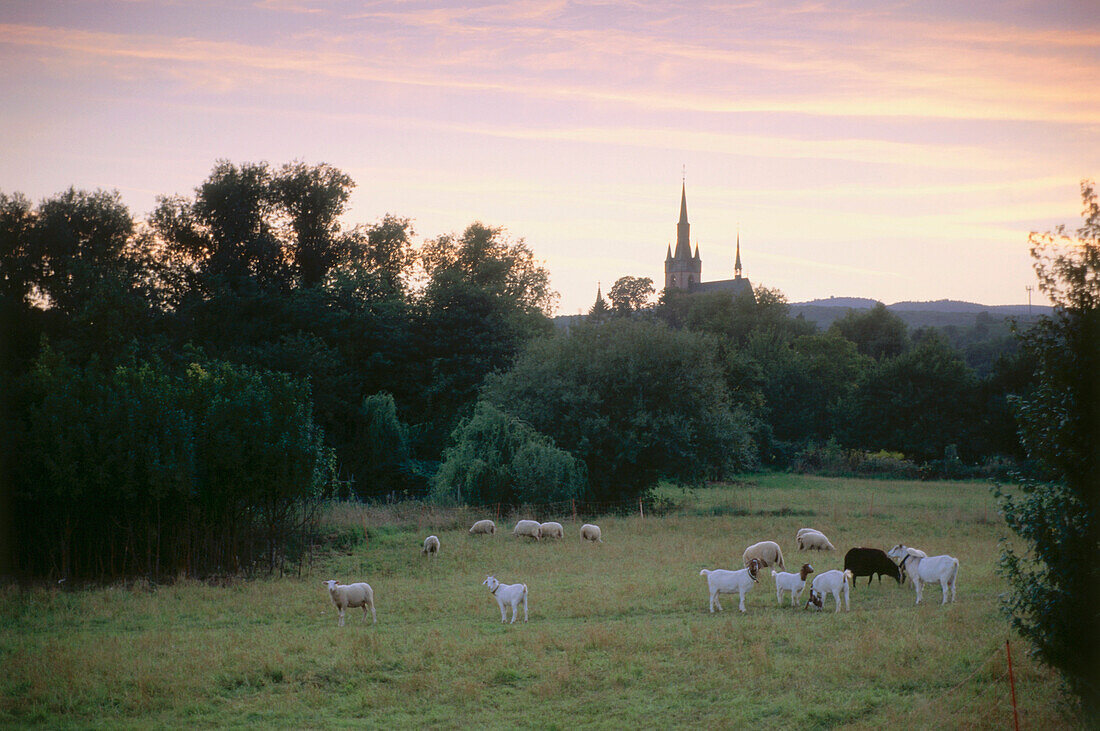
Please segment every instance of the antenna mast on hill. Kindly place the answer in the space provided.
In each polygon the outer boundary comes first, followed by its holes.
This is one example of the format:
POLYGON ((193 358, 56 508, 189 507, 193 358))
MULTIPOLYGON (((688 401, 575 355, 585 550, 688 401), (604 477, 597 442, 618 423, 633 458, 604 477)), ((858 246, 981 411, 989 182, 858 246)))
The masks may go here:
POLYGON ((1034 288, 1030 285, 1026 285, 1025 288, 1028 294, 1028 315, 1030 319, 1032 313, 1031 306, 1031 293, 1034 288))

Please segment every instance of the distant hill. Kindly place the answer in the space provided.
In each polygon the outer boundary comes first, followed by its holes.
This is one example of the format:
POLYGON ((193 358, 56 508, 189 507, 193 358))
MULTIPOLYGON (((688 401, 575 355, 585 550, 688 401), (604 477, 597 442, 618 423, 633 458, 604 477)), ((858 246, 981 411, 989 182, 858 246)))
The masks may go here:
MULTIPOLYGON (((1030 307, 1030 318, 1028 305, 988 305, 952 300, 938 300, 925 302, 906 301, 887 305, 887 309, 896 314, 912 329, 922 327, 970 327, 976 323, 978 315, 984 313, 996 321, 1012 317, 1024 322, 1052 313, 1053 307, 1035 305, 1030 307)), ((836 320, 841 318, 850 310, 870 309, 878 302, 872 299, 853 297, 832 297, 800 303, 791 303, 791 315, 801 316, 817 325, 820 330, 825 330, 836 320)))
MULTIPOLYGON (((906 323, 910 330, 922 327, 971 327, 975 325, 980 314, 984 313, 994 321, 1014 318, 1024 323, 1034 320, 1041 316, 1053 314, 1053 307, 1034 305, 1030 307, 1030 317, 1028 305, 989 305, 953 300, 937 300, 925 302, 905 301, 887 305, 887 309, 896 314, 906 323)), ((800 316, 816 325, 819 331, 824 331, 836 320, 844 317, 848 311, 870 309, 878 303, 875 299, 856 297, 832 297, 790 304, 791 316, 800 316)), ((584 319, 582 315, 560 315, 553 318, 556 326, 562 330, 584 319)))

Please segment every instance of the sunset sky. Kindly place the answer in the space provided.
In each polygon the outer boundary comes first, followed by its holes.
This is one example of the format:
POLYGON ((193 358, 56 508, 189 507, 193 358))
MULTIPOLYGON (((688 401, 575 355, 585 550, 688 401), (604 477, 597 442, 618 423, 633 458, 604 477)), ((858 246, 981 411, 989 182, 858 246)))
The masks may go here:
POLYGON ((138 217, 152 211, 157 194, 191 194, 218 160, 331 163, 357 180, 346 223, 370 223, 388 212, 414 219, 419 241, 481 221, 523 238, 550 270, 562 314, 589 308, 597 291, 624 275, 649 276, 661 287, 666 246, 674 240, 684 168, 692 240, 700 244, 704 280, 730 278, 738 225, 745 275, 798 301, 835 295, 894 301, 952 298, 994 304, 1027 302, 1026 285, 1035 284, 1027 249, 1027 232, 1080 223, 1079 181, 1100 176, 1100 5, 1095 1, 698 2, 694 1, 326 2, 307 0, 130 0, 122 2, 7 0, 0 5, 0 190, 40 199, 70 187, 117 189, 138 217))

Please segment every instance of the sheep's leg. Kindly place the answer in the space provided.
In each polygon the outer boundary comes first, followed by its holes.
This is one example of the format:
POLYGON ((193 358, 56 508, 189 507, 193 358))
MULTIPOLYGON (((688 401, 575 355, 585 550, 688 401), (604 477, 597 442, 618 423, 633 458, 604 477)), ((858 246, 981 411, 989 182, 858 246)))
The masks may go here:
POLYGON ((506 621, 506 610, 505 605, 503 601, 498 600, 502 618, 500 622, 505 623, 506 621))
POLYGON ((716 591, 711 594, 711 612, 715 611, 714 607, 716 606, 718 611, 723 611, 719 596, 719 592, 716 591))
POLYGON ((512 610, 512 618, 510 623, 513 624, 515 623, 518 611, 518 602, 514 602, 511 604, 512 610))
POLYGON ((345 622, 345 612, 343 608, 338 608, 339 620, 338 626, 343 627, 345 622))
MULTIPOLYGON (((777 587, 777 603, 781 606, 783 602, 782 593, 783 595, 783 589, 777 587)), ((792 604, 793 602, 793 592, 792 594, 792 604)))
POLYGON ((525 616, 524 620, 525 624, 528 620, 528 611, 527 594, 526 590, 523 595, 523 603, 525 612, 525 616))
MULTIPOLYGON (((945 579, 941 581, 941 589, 943 594, 941 604, 942 605, 947 603, 948 591, 948 583, 945 579)), ((953 597, 951 601, 954 601, 953 597)))
POLYGON ((741 590, 739 593, 739 608, 742 613, 746 612, 745 602, 744 604, 745 590, 741 590))
POLYGON ((919 578, 914 575, 913 580, 914 585, 916 594, 916 604, 919 605, 921 601, 922 588, 922 584, 919 578))

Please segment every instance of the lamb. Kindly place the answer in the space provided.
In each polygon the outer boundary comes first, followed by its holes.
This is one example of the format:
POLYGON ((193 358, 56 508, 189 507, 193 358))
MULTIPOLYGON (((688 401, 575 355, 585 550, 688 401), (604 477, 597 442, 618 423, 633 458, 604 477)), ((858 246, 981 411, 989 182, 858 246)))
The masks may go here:
POLYGON ((598 525, 590 524, 583 524, 580 530, 580 535, 582 539, 594 542, 602 543, 601 530, 598 525))
POLYGON ((854 577, 868 576, 868 586, 876 574, 880 582, 883 574, 893 577, 900 586, 901 580, 901 575, 898 567, 885 552, 879 549, 859 547, 850 549, 845 556, 844 568, 851 570, 854 577))
POLYGON ((953 603, 956 598, 956 582, 959 565, 959 560, 948 555, 943 555, 932 557, 922 557, 909 555, 907 559, 916 592, 916 605, 921 602, 923 584, 937 582, 941 585, 943 596, 941 604, 947 604, 947 596, 949 587, 953 603))
POLYGON ((809 563, 803 564, 799 573, 793 573, 777 572, 772 568, 771 575, 775 578, 777 601, 781 606, 783 601, 782 594, 788 590, 791 594, 791 605, 796 607, 796 597, 801 595, 804 589, 808 574, 814 571, 813 567, 809 563))
POLYGON ((563 538, 564 534, 563 526, 557 522, 548 522, 540 524, 539 529, 540 537, 548 537, 563 538))
POLYGON ((822 532, 811 529, 801 529, 796 536, 796 540, 799 550, 822 550, 829 551, 836 550, 829 540, 822 532))
POLYGON ((500 608, 502 624, 506 621, 506 605, 510 605, 512 609, 512 618, 511 623, 515 623, 519 603, 522 599, 524 610, 524 622, 528 622, 528 587, 524 584, 503 584, 490 574, 482 583, 487 586, 496 599, 500 608))
POLYGON ((887 552, 887 556, 899 560, 899 568, 903 584, 905 582, 907 575, 906 563, 912 557, 927 558, 927 554, 922 550, 898 544, 887 552))
POLYGON ((823 609, 824 598, 828 593, 832 593, 836 600, 836 612, 840 612, 841 594, 844 598, 845 611, 850 611, 849 598, 849 589, 853 576, 850 570, 831 570, 820 574, 814 579, 811 585, 810 596, 805 607, 813 606, 818 610, 823 609))
POLYGON ((751 559, 755 558, 759 561, 760 567, 767 567, 772 565, 776 565, 785 569, 785 566, 782 553, 778 544, 772 541, 762 541, 748 547, 743 554, 744 565, 748 567, 751 559))
POLYGON ((475 522, 469 530, 469 534, 495 534, 495 523, 491 520, 486 519, 475 522))
POLYGON ((429 535, 425 540, 423 545, 422 554, 432 556, 438 555, 440 548, 440 541, 438 537, 434 535, 429 535))
POLYGON ((331 598, 338 611, 339 619, 339 626, 344 626, 345 620, 345 609, 350 608, 363 607, 365 621, 368 607, 372 618, 372 623, 376 623, 376 615, 374 602, 373 591, 370 585, 362 582, 344 585, 339 584, 336 580, 327 580, 322 583, 327 585, 331 598))
POLYGON ((757 575, 761 564, 757 559, 752 558, 747 568, 735 571, 725 570, 701 570, 699 575, 707 577, 708 587, 710 598, 710 612, 714 613, 716 605, 719 611, 723 611, 719 598, 720 593, 731 594, 735 592, 739 594, 739 608, 742 613, 746 612, 744 596, 758 580, 757 575))
POLYGON ((513 535, 518 536, 527 536, 535 538, 537 542, 540 538, 540 526, 539 522, 531 520, 519 520, 515 526, 513 531, 513 535))

